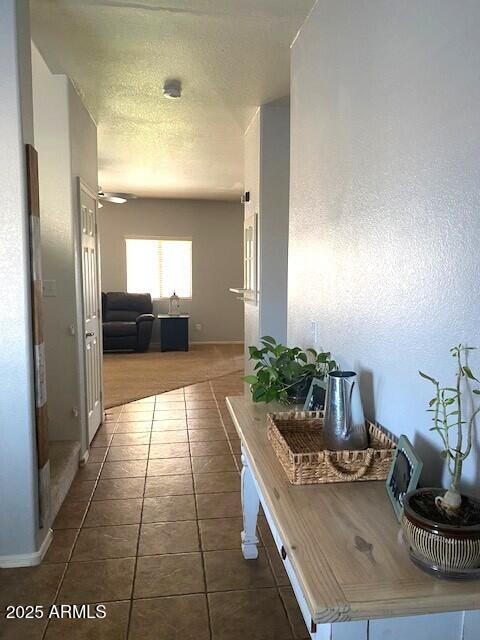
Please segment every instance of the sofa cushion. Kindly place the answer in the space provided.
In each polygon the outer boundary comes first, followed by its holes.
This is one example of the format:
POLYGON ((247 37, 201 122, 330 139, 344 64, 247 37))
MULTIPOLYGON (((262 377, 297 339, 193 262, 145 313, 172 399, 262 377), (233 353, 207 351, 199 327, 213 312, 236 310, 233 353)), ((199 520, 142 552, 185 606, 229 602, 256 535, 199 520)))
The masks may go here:
POLYGON ((153 307, 150 294, 136 294, 120 292, 109 292, 105 294, 103 318, 104 322, 115 321, 134 321, 138 315, 146 313, 152 313, 153 307))
POLYGON ((104 337, 116 337, 137 336, 137 326, 135 321, 131 322, 117 321, 112 321, 108 322, 103 322, 103 333, 104 337))

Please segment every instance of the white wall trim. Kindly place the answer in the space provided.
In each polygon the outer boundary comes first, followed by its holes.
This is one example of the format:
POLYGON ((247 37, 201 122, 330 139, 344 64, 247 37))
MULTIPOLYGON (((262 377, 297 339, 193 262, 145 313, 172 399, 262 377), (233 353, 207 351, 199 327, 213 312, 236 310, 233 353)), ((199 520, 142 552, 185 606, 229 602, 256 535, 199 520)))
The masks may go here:
POLYGON ((73 79, 69 77, 69 80, 73 89, 77 95, 84 108, 95 127, 98 128, 97 122, 87 107, 86 108, 84 97, 82 97, 82 92, 73 79))
MULTIPOLYGON (((87 449, 84 454, 80 457, 79 463, 79 467, 83 467, 88 461, 90 453, 90 451, 91 450, 87 449)), ((104 416, 102 419, 102 424, 104 421, 104 416)))
POLYGON ((301 34, 306 24, 309 20, 315 9, 317 4, 318 4, 318 0, 315 0, 315 1, 302 24, 298 30, 290 45, 290 49, 294 48, 295 43, 301 34))
POLYGON ((258 114, 261 108, 260 105, 256 110, 250 121, 247 126, 244 132, 244 136, 246 136, 257 117, 258 114))
POLYGON ((76 333, 77 369, 77 388, 80 428, 80 458, 89 449, 88 432, 88 413, 86 403, 86 368, 84 344, 84 339, 85 331, 84 327, 83 310, 84 306, 83 299, 82 248, 81 247, 81 181, 78 176, 72 180, 72 189, 73 205, 72 209, 73 223, 73 240, 74 262, 75 292, 76 303, 75 307, 76 315, 75 319, 76 333))
POLYGON ((40 564, 44 557, 53 539, 53 533, 52 529, 49 529, 39 549, 33 553, 25 554, 8 555, 0 556, 0 568, 9 568, 33 566, 40 564))

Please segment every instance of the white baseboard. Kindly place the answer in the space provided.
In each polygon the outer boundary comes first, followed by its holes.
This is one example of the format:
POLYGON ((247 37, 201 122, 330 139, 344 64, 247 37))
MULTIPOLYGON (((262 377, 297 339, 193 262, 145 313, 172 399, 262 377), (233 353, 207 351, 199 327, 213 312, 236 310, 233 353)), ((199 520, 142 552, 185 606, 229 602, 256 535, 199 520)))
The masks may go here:
POLYGON ((0 557, 0 568, 9 568, 33 566, 40 564, 44 557, 53 539, 53 533, 52 529, 49 529, 38 551, 28 554, 6 555, 0 557))
MULTIPOLYGON (((238 341, 221 341, 216 340, 212 341, 192 341, 188 344, 193 346, 198 345, 212 345, 217 344, 222 345, 231 344, 235 344, 244 345, 244 340, 238 341)), ((152 341, 150 344, 151 347, 160 347, 162 343, 152 341)))

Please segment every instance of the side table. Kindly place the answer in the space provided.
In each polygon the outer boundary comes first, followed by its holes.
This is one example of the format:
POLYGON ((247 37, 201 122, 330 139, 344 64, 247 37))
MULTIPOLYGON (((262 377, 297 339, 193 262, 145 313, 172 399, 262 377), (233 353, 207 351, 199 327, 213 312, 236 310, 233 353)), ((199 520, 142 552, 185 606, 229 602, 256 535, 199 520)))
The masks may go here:
POLYGON ((166 314, 160 314, 156 316, 160 322, 160 347, 162 352, 169 351, 188 351, 189 347, 189 315, 184 315, 174 316, 166 314))

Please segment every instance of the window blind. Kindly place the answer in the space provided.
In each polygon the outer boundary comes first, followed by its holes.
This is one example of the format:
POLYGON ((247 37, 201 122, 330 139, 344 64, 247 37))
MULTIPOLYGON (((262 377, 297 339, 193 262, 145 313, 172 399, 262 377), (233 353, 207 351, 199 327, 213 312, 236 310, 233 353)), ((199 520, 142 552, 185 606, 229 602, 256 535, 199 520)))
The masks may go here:
POLYGON ((127 238, 126 243, 127 281, 127 291, 131 293, 150 293, 153 298, 169 298, 174 292, 180 297, 188 298, 192 296, 192 241, 181 239, 153 239, 127 238))

